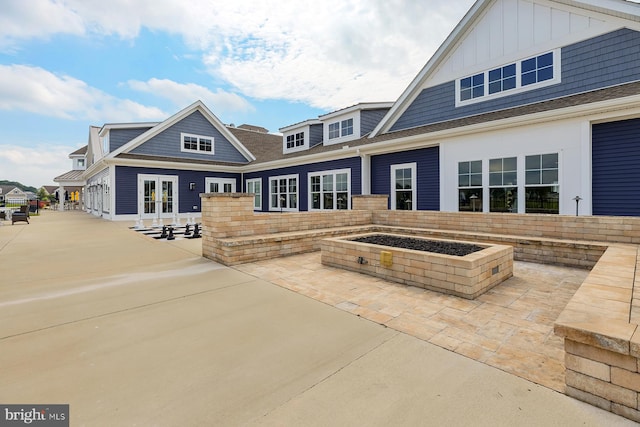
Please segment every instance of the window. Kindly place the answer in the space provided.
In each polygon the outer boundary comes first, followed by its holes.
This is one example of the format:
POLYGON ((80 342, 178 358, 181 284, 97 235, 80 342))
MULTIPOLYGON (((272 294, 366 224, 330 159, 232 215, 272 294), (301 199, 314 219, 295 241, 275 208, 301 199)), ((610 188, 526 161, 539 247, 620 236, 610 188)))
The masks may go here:
POLYGON ((299 147, 304 145, 304 132, 301 132, 290 135, 289 134, 286 138, 286 145, 287 149, 290 149, 295 147, 299 147))
POLYGON ((489 162, 489 174, 490 208, 490 212, 517 212, 517 157, 511 157, 509 158, 491 159, 489 162))
POLYGON ((540 213, 559 214, 559 208, 558 153, 526 156, 525 161, 525 209, 526 213, 540 213))
POLYGON ((83 168, 85 165, 85 159, 78 159, 77 161, 78 167, 83 168))
POLYGON ((219 178, 205 177, 205 191, 209 193, 234 193, 236 190, 236 180, 233 178, 219 178))
POLYGON ((247 193, 250 193, 254 194, 254 210, 262 210, 262 206, 261 179, 251 179, 246 181, 247 193))
POLYGON ((460 84, 460 100, 462 101, 480 97, 484 95, 484 73, 461 79, 460 84))
POLYGON ((340 136, 340 124, 341 123, 338 122, 329 124, 329 139, 339 138, 340 136))
POLYGON ((408 163, 410 164, 391 165, 391 207, 395 210, 415 210, 417 205, 416 198, 416 163, 408 163))
POLYGON ((181 133, 181 142, 182 140, 181 151, 184 152, 194 152, 208 154, 214 154, 214 137, 203 136, 181 133))
POLYGON ((488 75, 489 77, 489 94, 492 94, 515 88, 516 86, 516 64, 511 64, 500 68, 489 71, 488 75))
POLYGON ((270 210, 293 211, 298 210, 298 175, 286 175, 288 176, 271 177, 269 178, 270 210))
POLYGON ((347 120, 343 120, 341 123, 341 136, 345 136, 352 135, 353 133, 353 119, 349 119, 347 120))
POLYGON ((482 196, 483 192, 482 185, 482 161, 465 161, 458 163, 459 211, 463 211, 482 212, 483 208, 482 196))
POLYGON ((522 86, 524 86, 548 80, 553 79, 553 53, 549 51, 549 53, 525 60, 521 62, 522 74, 522 86))
POLYGON ((329 139, 333 139, 347 136, 352 135, 354 131, 353 128, 353 119, 348 119, 342 121, 329 124, 329 133, 328 135, 329 139))
POLYGON ((560 50, 544 53, 544 54, 505 65, 470 76, 463 77, 456 82, 456 106, 481 101, 490 97, 498 97, 521 91, 529 90, 553 84, 560 82, 560 50), (559 65, 554 66, 554 62, 559 65))
POLYGON ((319 173, 313 173, 309 175, 310 201, 310 210, 324 209, 339 210, 344 210, 349 209, 350 191, 350 170, 340 170, 338 171, 327 171, 319 173))

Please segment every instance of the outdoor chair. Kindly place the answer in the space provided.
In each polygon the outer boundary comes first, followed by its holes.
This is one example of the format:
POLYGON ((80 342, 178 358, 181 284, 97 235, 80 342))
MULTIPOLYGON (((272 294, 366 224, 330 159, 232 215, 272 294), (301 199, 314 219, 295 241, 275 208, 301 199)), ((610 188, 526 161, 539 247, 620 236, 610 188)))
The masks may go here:
POLYGON ((18 211, 13 212, 11 216, 12 224, 12 225, 16 222, 23 221, 28 223, 29 225, 29 206, 27 205, 22 205, 18 211))

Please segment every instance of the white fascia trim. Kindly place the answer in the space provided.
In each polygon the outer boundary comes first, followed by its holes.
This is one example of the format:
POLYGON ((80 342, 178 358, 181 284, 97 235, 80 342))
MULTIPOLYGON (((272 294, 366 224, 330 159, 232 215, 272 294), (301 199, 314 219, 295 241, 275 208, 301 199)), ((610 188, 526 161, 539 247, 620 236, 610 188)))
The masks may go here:
POLYGON ((179 170, 187 170, 211 172, 220 172, 241 173, 242 171, 242 165, 234 166, 215 165, 199 164, 185 163, 165 161, 151 160, 127 159, 117 158, 119 159, 110 159, 104 162, 110 166, 142 167, 151 168, 161 168, 179 170))
POLYGON ((243 166, 241 170, 244 173, 256 172, 302 165, 327 161, 330 161, 359 156, 359 149, 363 146, 350 147, 346 144, 342 150, 338 150, 291 158, 256 164, 254 165, 243 166))
POLYGON ((555 2, 584 9, 601 13, 612 16, 635 21, 640 23, 640 5, 628 1, 616 0, 554 0, 555 2))
POLYGON ((303 129, 308 126, 322 124, 321 120, 315 119, 312 119, 290 125, 279 129, 279 132, 283 133, 296 130, 299 129, 303 129))
POLYGON ((99 130, 99 136, 102 137, 106 134, 106 132, 112 129, 132 129, 148 127, 150 128, 156 126, 162 122, 143 122, 137 123, 133 123, 116 123, 104 124, 99 130))
POLYGON ((465 15, 421 70, 387 113, 370 134, 371 138, 388 131, 396 119, 417 96, 423 83, 452 49, 472 24, 476 17, 480 15, 488 6, 494 0, 478 0, 465 15))
POLYGON ((357 111, 361 111, 374 109, 389 108, 393 106, 394 102, 372 102, 370 103, 361 103, 319 116, 320 120, 324 121, 346 114, 352 113, 357 111))
POLYGON ((466 135, 490 130, 491 131, 526 125, 569 119, 577 117, 583 117, 587 120, 596 119, 606 121, 606 118, 619 117, 620 110, 633 110, 633 115, 640 114, 640 94, 628 97, 571 107, 561 110, 557 109, 543 112, 476 124, 423 134, 413 135, 408 137, 359 146, 359 152, 371 155, 386 153, 393 151, 403 151, 409 149, 438 145, 442 139, 466 135))
POLYGON ((256 159, 245 146, 240 143, 237 139, 217 117, 200 101, 199 100, 175 114, 158 125, 152 128, 125 144, 116 150, 109 153, 105 158, 113 158, 122 153, 131 151, 142 144, 170 127, 186 117, 196 111, 200 111, 211 124, 234 145, 248 161, 252 161, 256 159))

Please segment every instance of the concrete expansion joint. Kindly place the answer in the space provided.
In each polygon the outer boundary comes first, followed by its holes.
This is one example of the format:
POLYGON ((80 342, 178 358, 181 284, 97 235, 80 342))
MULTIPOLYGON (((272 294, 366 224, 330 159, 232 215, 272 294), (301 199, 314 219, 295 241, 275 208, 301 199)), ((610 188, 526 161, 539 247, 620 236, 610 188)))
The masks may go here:
MULTIPOLYGON (((351 360, 347 363, 327 375, 314 383, 296 395, 291 397, 286 401, 277 406, 274 407, 269 411, 263 414, 263 417, 268 417, 273 412, 277 410, 281 407, 284 407, 298 397, 303 395, 329 380, 362 359, 380 348, 402 333, 397 331, 396 332, 359 356, 351 360)), ((363 318, 362 318, 364 320, 368 320, 363 318)))

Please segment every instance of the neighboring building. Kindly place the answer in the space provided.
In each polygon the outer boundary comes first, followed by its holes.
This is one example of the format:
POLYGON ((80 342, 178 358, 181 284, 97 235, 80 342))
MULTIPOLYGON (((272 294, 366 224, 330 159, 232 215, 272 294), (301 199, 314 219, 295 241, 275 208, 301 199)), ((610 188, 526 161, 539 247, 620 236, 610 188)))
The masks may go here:
POLYGON ((72 202, 74 206, 84 207, 84 188, 86 181, 83 176, 85 170, 87 165, 87 157, 88 147, 84 146, 73 152, 68 156, 72 161, 72 170, 54 178, 53 181, 59 184, 58 188, 55 192, 59 210, 63 210, 71 205, 65 202, 72 202))
POLYGON ((160 123, 106 124, 100 128, 91 127, 86 155, 87 169, 83 174, 87 210, 110 219, 169 217, 200 212, 199 192, 254 192, 256 211, 292 211, 349 209, 352 194, 388 194, 390 209, 567 214, 598 215, 640 215, 640 108, 640 5, 620 0, 479 0, 474 5, 395 103, 363 103, 281 128, 281 137, 249 125, 225 126, 199 101, 160 123))
POLYGON ((30 198, 33 193, 29 192, 25 192, 15 186, 11 185, 0 185, 0 206, 6 206, 4 205, 15 206, 19 206, 27 204, 30 198))

